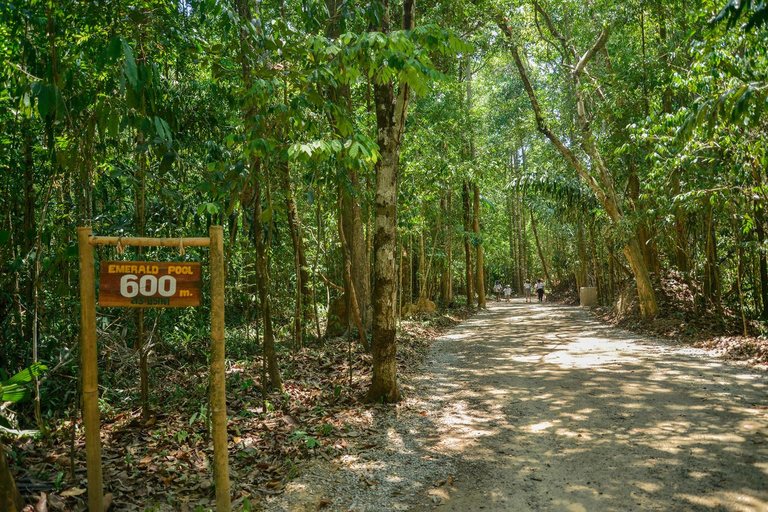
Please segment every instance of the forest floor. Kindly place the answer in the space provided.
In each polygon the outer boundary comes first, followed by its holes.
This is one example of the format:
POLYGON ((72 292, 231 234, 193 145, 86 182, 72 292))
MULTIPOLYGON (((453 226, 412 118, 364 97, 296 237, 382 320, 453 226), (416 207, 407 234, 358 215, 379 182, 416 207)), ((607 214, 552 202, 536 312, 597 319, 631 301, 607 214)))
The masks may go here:
MULTIPOLYGON (((286 359, 286 392, 261 395, 259 360, 232 362, 228 367, 228 414, 230 418, 230 465, 234 509, 280 511, 480 510, 495 511, 627 511, 631 510, 696 511, 768 511, 768 374, 763 369, 730 362, 700 348, 606 325, 581 308, 515 299, 509 303, 489 302, 485 312, 464 308, 403 322, 399 335, 399 376, 405 399, 397 405, 365 405, 360 402, 369 381, 370 358, 353 345, 353 369, 350 381, 346 338, 330 340, 324 347, 307 347, 286 359)), ((157 376, 152 394, 163 398, 150 421, 142 420, 135 400, 120 409, 102 409, 102 433, 105 491, 114 495, 113 510, 203 512, 212 509, 211 442, 206 424, 207 367, 203 361, 179 373, 176 358, 153 361, 157 376)), ((28 503, 35 503, 44 492, 49 511, 84 511, 86 488, 82 430, 75 437, 75 479, 66 476, 72 463, 71 422, 64 421, 47 442, 28 439, 12 444, 11 462, 28 503)), ((126 390, 110 384, 110 392, 132 397, 135 381, 115 377, 122 368, 136 368, 130 350, 112 353, 104 362, 114 382, 126 381, 126 390)))
POLYGON ((489 307, 440 338, 431 349, 422 370, 406 380, 407 398, 398 406, 370 408, 371 425, 357 440, 357 449, 330 460, 314 459, 285 488, 285 493, 260 503, 269 510, 327 510, 561 511, 766 511, 768 505, 768 377, 763 370, 736 365, 701 349, 631 333, 600 323, 579 307, 524 302, 518 298, 509 303, 489 302, 489 307))

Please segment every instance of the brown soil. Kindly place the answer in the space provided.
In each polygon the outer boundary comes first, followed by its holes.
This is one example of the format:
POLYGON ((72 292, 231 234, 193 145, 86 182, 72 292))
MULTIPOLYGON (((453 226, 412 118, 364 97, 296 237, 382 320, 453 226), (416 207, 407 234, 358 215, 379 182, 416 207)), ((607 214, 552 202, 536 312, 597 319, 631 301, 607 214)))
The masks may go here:
POLYGON ((768 511, 768 379, 765 373, 732 365, 699 349, 678 346, 600 324, 580 308, 524 302, 518 298, 510 303, 488 302, 490 307, 443 336, 434 346, 421 376, 411 382, 413 395, 395 410, 372 410, 375 428, 368 436, 373 446, 350 460, 337 459, 309 469, 267 508, 275 510, 327 510, 562 511, 768 511))

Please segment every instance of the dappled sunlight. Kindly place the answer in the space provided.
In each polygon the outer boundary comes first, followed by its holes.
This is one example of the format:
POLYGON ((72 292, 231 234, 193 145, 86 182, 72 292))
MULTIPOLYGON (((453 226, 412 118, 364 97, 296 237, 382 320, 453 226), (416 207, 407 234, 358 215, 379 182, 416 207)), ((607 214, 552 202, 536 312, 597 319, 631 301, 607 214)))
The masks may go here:
POLYGON ((554 423, 550 421, 546 421, 525 427, 522 429, 534 433, 541 432, 554 426, 554 423))
MULTIPOLYGON (((514 301, 496 305, 438 341, 441 346, 432 374, 422 377, 432 393, 428 401, 432 412, 428 415, 436 433, 433 451, 488 463, 493 475, 511 471, 508 483, 492 475, 482 489, 489 497, 498 494, 493 510, 625 510, 614 503, 631 503, 639 510, 768 510, 768 464, 760 462, 768 458, 768 413, 765 394, 766 377, 709 358, 700 350, 645 340, 624 332, 597 324, 577 308, 532 305, 514 301), (513 488, 529 499, 507 507, 497 501, 505 497, 514 501, 513 488), (732 467, 731 474, 717 468, 732 467)), ((447 510, 462 510, 462 497, 452 494, 445 503, 447 510)), ((471 485, 462 493, 482 492, 471 485)))
POLYGON ((693 505, 698 505, 707 509, 716 510, 726 510, 742 512, 765 512, 768 508, 768 501, 754 497, 749 495, 749 489, 744 488, 739 492, 731 492, 719 491, 709 495, 680 494, 681 501, 685 501, 693 505))
POLYGON ((472 333, 465 332, 463 333, 457 333, 449 334, 444 336, 445 339, 452 339, 456 340, 466 338, 472 333))

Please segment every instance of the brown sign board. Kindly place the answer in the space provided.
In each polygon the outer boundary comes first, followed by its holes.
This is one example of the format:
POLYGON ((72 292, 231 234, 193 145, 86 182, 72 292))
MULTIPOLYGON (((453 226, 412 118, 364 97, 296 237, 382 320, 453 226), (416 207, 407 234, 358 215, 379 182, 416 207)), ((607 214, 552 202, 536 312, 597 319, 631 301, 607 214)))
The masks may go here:
POLYGON ((184 307, 200 305, 201 287, 201 264, 185 262, 111 261, 101 261, 100 266, 100 276, 98 305, 104 307, 139 307, 143 308, 166 307, 184 307))

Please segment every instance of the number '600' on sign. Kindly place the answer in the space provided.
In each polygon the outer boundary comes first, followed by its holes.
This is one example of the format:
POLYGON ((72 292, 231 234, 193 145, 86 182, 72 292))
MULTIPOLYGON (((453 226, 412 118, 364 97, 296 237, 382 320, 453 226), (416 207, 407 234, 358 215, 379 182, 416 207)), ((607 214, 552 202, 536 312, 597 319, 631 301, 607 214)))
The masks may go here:
POLYGON ((100 263, 99 306, 136 307, 177 307, 196 306, 200 304, 201 277, 201 263, 173 262, 144 262, 104 261, 100 263))

